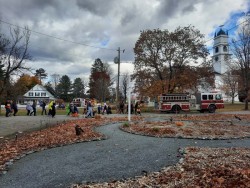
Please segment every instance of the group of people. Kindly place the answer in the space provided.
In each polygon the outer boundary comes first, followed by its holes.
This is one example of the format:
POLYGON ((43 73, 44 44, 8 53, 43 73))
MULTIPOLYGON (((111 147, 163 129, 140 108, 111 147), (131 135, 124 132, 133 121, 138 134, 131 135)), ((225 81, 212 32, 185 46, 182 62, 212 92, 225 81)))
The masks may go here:
POLYGON ((103 114, 104 116, 105 112, 107 114, 112 114, 112 111, 111 106, 106 103, 104 103, 103 106, 100 104, 99 103, 97 108, 98 110, 98 114, 103 114))
POLYGON ((8 100, 5 102, 5 109, 6 111, 5 116, 8 117, 12 115, 13 112, 13 116, 17 116, 16 115, 18 111, 18 109, 16 101, 8 100))
MULTIPOLYGON (((131 103, 130 108, 130 113, 133 114, 138 115, 136 114, 141 115, 141 105, 140 101, 137 101, 135 104, 131 103)), ((128 113, 128 105, 126 105, 125 104, 124 101, 121 101, 119 105, 119 111, 117 112, 124 114, 125 112, 125 106, 126 106, 126 113, 128 113)))
MULTIPOLYGON (((32 104, 27 103, 26 107, 27 115, 28 116, 32 116, 32 115, 36 116, 37 112, 37 104, 36 99, 35 101, 34 99, 32 104)), ((56 104, 55 101, 51 101, 48 105, 48 115, 54 117, 56 113, 56 106, 55 108, 56 104)), ((47 115, 46 104, 46 102, 41 100, 40 105, 42 108, 41 116, 42 115, 47 115)))
POLYGON ((69 114, 74 115, 78 115, 79 112, 77 106, 72 102, 66 106, 66 109, 67 115, 71 115, 69 114))
MULTIPOLYGON (((40 101, 40 106, 42 109, 41 115, 49 115, 50 116, 55 117, 56 111, 56 106, 55 101, 50 101, 48 104, 48 114, 47 114, 46 105, 46 101, 40 101)), ((5 104, 6 113, 6 117, 12 116, 12 112, 15 117, 18 111, 17 104, 16 102, 11 100, 7 100, 5 104)), ((93 110, 94 105, 92 101, 88 100, 86 103, 86 108, 83 113, 83 115, 84 113, 86 118, 89 117, 94 117, 96 111, 93 110)), ((98 114, 112 114, 112 111, 111 106, 106 103, 102 104, 104 105, 98 104, 97 106, 97 110, 98 114)), ((33 100, 32 104, 28 103, 27 104, 26 106, 27 116, 37 115, 37 101, 33 100)), ((67 113, 67 115, 74 114, 78 114, 79 112, 77 106, 72 102, 66 107, 67 113)), ((138 100, 135 104, 131 103, 131 114, 137 114, 141 115, 141 107, 140 109, 141 104, 138 100)), ((124 114, 126 109, 128 114, 128 105, 126 105, 122 100, 119 105, 118 112, 124 114)))

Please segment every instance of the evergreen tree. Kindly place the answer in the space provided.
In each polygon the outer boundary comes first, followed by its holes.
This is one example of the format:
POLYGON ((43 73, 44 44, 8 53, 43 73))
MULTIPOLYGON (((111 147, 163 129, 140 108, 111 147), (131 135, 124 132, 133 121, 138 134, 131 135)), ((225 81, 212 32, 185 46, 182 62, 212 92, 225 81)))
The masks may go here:
POLYGON ((74 81, 72 89, 73 89, 73 96, 77 98, 78 97, 82 98, 84 97, 85 87, 83 80, 80 78, 76 78, 74 81))
POLYGON ((111 80, 110 78, 112 73, 110 68, 109 65, 102 62, 100 58, 96 59, 93 65, 92 65, 90 78, 89 85, 90 89, 89 90, 90 98, 94 98, 100 101, 104 102, 109 99, 110 95, 109 87, 111 86, 111 80))
POLYGON ((72 96, 71 95, 71 82, 70 78, 66 75, 63 75, 59 81, 59 83, 56 87, 57 95, 58 93, 59 98, 64 99, 62 100, 67 101, 71 100, 72 96))

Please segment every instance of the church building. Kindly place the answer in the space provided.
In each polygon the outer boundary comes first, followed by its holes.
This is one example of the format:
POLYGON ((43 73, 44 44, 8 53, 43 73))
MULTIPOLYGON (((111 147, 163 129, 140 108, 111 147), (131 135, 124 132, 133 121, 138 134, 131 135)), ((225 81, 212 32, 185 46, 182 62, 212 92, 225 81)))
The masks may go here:
MULTIPOLYGON (((225 92, 221 90, 221 89, 223 85, 222 75, 227 72, 228 69, 227 60, 230 55, 229 40, 228 32, 223 30, 224 29, 220 28, 219 31, 215 32, 214 38, 213 53, 212 59, 213 61, 213 65, 215 76, 215 90, 221 92, 225 101, 231 101, 231 97, 225 94, 225 92)), ((235 97, 235 101, 238 101, 238 97, 235 97)))

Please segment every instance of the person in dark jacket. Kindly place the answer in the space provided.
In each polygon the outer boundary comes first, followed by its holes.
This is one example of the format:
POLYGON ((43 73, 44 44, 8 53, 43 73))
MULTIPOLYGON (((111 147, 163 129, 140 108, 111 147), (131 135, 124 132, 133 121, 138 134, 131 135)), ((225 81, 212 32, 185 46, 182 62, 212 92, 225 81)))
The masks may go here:
POLYGON ((46 106, 46 102, 44 101, 41 102, 42 111, 41 115, 43 115, 44 112, 46 116, 47 115, 46 106))
POLYGON ((13 116, 17 116, 16 115, 18 111, 18 109, 16 101, 13 101, 11 105, 11 108, 13 112, 13 116))
POLYGON ((52 104, 51 115, 53 119, 56 114, 56 109, 55 105, 57 104, 54 103, 52 104))

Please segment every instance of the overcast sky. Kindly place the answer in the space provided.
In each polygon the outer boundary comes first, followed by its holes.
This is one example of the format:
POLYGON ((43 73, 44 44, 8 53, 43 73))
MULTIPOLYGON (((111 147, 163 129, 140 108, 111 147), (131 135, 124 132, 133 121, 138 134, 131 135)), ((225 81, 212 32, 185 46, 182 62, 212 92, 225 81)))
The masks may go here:
MULTIPOLYGON (((121 72, 132 71, 132 67, 131 63, 134 59, 133 47, 142 30, 159 28, 163 30, 166 29, 172 31, 179 26, 183 27, 191 24, 201 31, 206 37, 208 47, 211 46, 213 41, 208 39, 213 38, 215 30, 222 24, 224 29, 229 29, 235 26, 240 18, 249 10, 250 3, 249 0, 0 0, 0 19, 1 21, 0 32, 6 32, 13 25, 23 27, 28 26, 32 32, 29 52, 34 59, 26 64, 35 70, 39 68, 44 68, 48 74, 52 74, 57 73, 61 75, 68 75, 72 80, 77 77, 88 79, 91 66, 96 58, 100 58, 104 62, 109 62, 115 74, 117 74, 117 66, 112 62, 118 53, 117 51, 118 47, 126 50, 121 55, 121 72)), ((233 35, 234 30, 230 30, 230 35, 233 35)))

